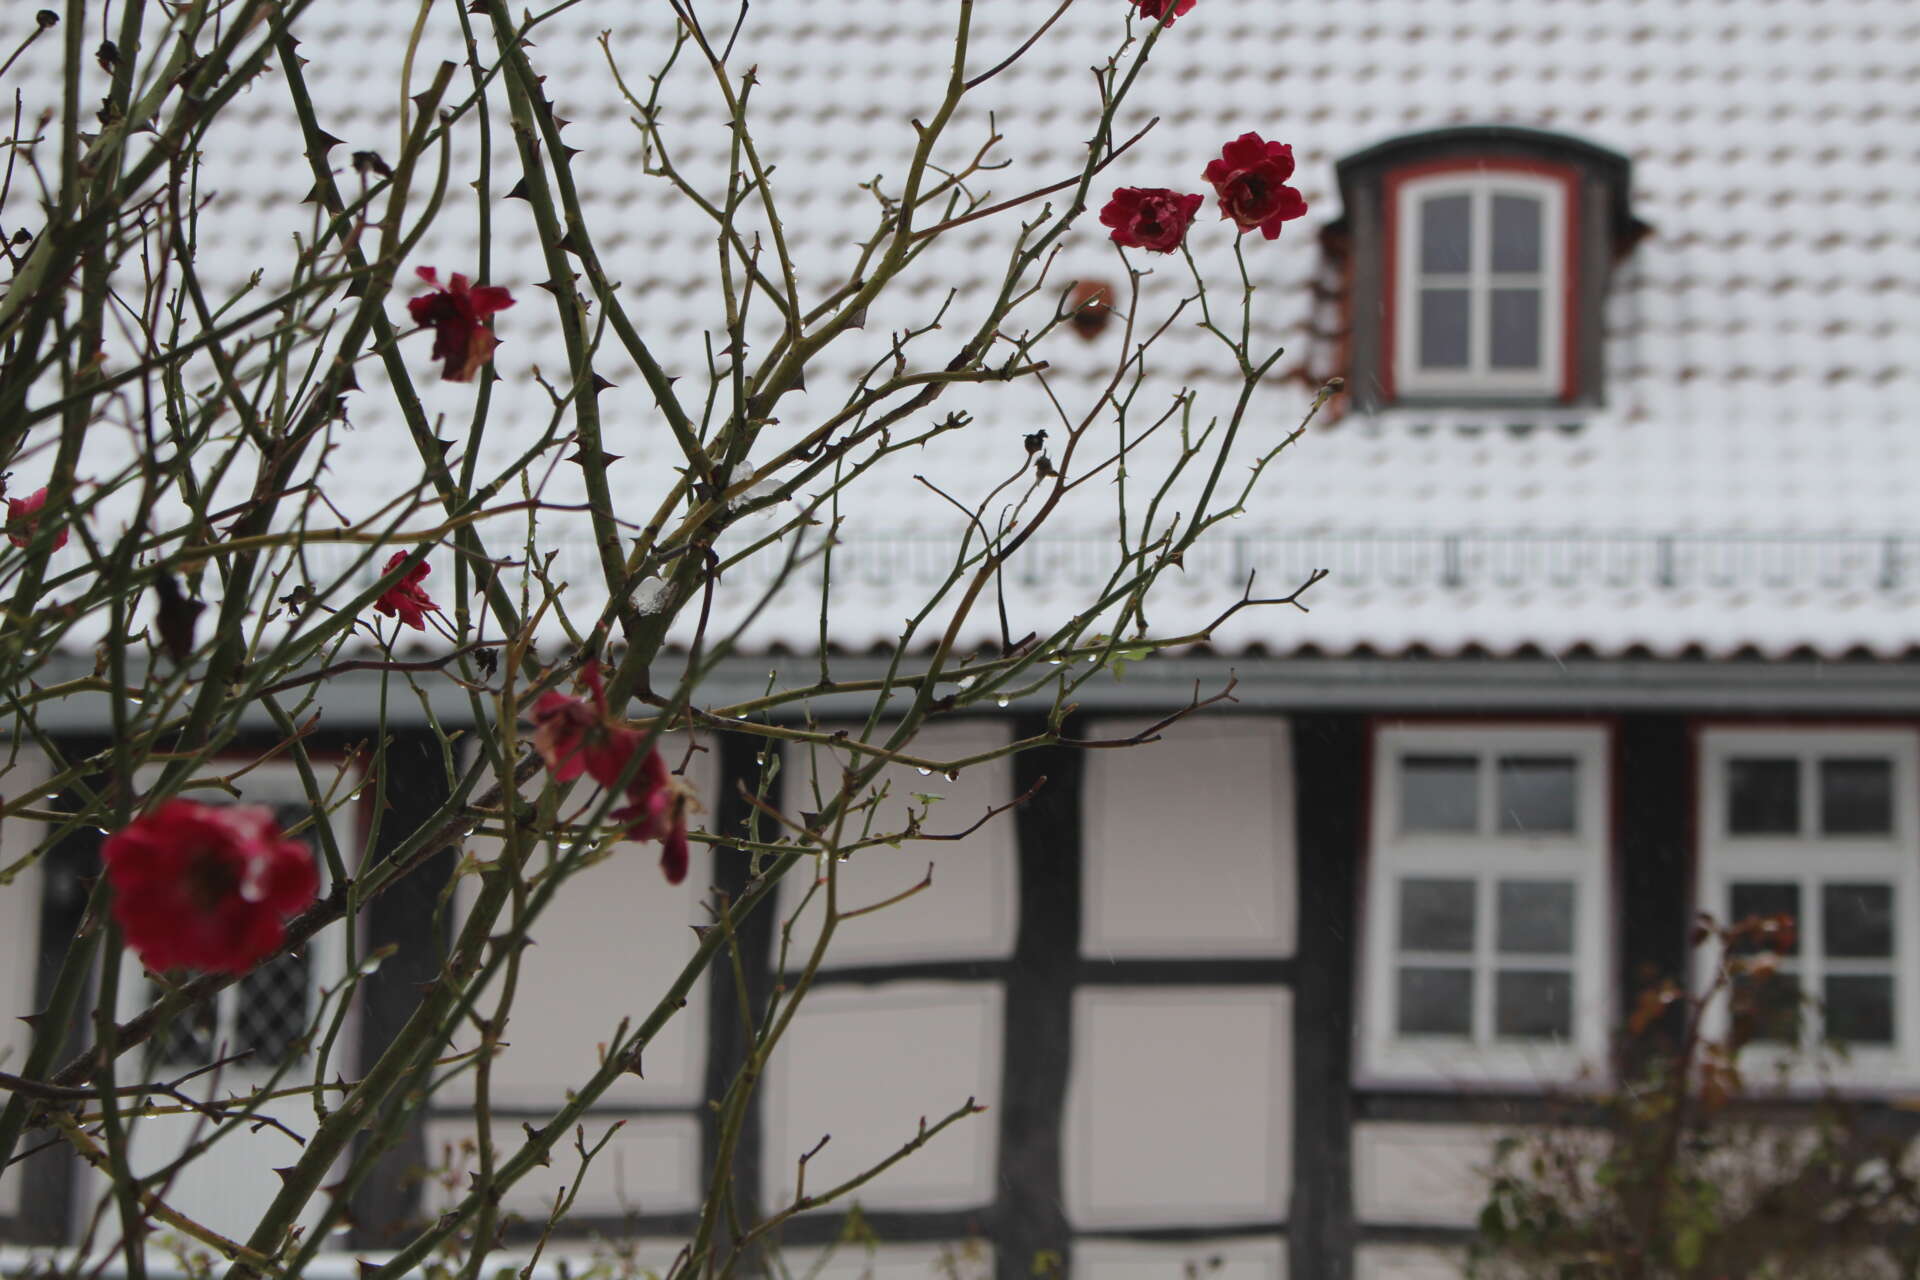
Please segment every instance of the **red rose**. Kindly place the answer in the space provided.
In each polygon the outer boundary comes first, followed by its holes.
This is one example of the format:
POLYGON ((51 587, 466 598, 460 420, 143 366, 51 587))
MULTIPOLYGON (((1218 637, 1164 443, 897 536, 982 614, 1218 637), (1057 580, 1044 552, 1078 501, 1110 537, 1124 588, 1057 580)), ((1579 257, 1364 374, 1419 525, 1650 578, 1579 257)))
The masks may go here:
MULTIPOLYGON (((534 744, 556 781, 570 782, 585 774, 605 789, 618 785, 645 736, 640 731, 613 722, 608 713, 598 663, 589 661, 581 672, 591 697, 589 701, 550 691, 537 699, 530 717, 535 725, 534 744)), ((696 806, 690 786, 669 772, 657 749, 650 749, 625 787, 626 804, 609 814, 613 821, 624 826, 627 838, 662 842, 661 866, 669 884, 679 884, 685 877, 690 859, 685 819, 696 806)))
POLYGON ((165 802, 107 838, 102 847, 106 876, 113 890, 112 913, 145 968, 156 971, 180 968, 241 974, 278 949, 284 937, 284 920, 313 903, 319 880, 307 845, 283 837, 270 809, 259 806, 210 806, 176 798, 165 802))
MULTIPOLYGON (((453 273, 449 286, 408 300, 409 313, 417 324, 435 329, 434 358, 443 360, 443 378, 453 381, 469 381, 490 358, 499 341, 485 321, 488 316, 515 304, 507 288, 488 286, 471 288, 464 274, 453 273)), ((417 267, 417 276, 430 285, 438 285, 438 276, 434 267, 417 267)))
MULTIPOLYGON (((425 631, 424 614, 429 611, 438 611, 438 607, 418 584, 430 573, 430 567, 424 559, 394 585, 380 595, 374 603, 375 610, 388 616, 398 616, 403 624, 416 630, 425 631)), ((407 558, 407 552, 397 552, 386 564, 382 574, 390 573, 407 558)))
POLYGON ((690 859, 687 831, 687 811, 696 807, 691 787, 670 773, 658 751, 650 750, 637 775, 627 788, 626 797, 630 803, 610 814, 615 821, 627 824, 627 838, 639 840, 657 839, 662 843, 661 868, 669 884, 680 884, 686 876, 690 859))
MULTIPOLYGON (((1159 20, 1164 12, 1169 6, 1169 0, 1132 0, 1143 17, 1150 20, 1159 20)), ((1193 9, 1198 0, 1172 0, 1172 14, 1166 17, 1164 25, 1173 26, 1179 16, 1183 16, 1193 9)))
POLYGON ((535 725, 534 744, 556 781, 571 782, 586 773, 604 788, 617 785, 642 737, 639 731, 612 723, 606 707, 604 688, 597 661, 588 661, 580 674, 590 693, 591 702, 550 690, 537 699, 530 717, 535 725))
POLYGON ((1215 188, 1223 215, 1234 220, 1242 233, 1258 228, 1269 241, 1278 237, 1283 222, 1304 216, 1308 207, 1298 190, 1285 184, 1295 167, 1290 145, 1264 141, 1257 133, 1249 132, 1226 144, 1220 157, 1207 165, 1202 177, 1215 188))
POLYGON ((1100 222, 1111 229, 1111 239, 1118 244, 1169 254, 1179 248, 1188 227, 1203 202, 1203 196, 1185 194, 1162 188, 1118 188, 1099 216, 1100 222))
MULTIPOLYGON (((7 499, 6 531, 8 539, 15 547, 24 548, 30 544, 37 530, 41 512, 48 498, 48 489, 43 487, 22 499, 7 499)), ((68 530, 63 527, 57 533, 51 545, 51 550, 58 550, 70 540, 68 530)))

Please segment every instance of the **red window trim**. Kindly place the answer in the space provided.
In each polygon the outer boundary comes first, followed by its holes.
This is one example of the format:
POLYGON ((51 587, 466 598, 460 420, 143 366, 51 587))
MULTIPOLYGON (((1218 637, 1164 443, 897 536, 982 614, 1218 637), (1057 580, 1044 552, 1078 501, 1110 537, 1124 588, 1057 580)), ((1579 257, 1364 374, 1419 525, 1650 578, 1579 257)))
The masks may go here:
POLYGON ((1450 173, 1517 172, 1548 178, 1563 187, 1564 229, 1562 300, 1562 373, 1559 402, 1571 403, 1579 390, 1577 376, 1579 272, 1580 214, 1578 199, 1579 172, 1572 165, 1508 156, 1464 156, 1400 166, 1385 175, 1384 262, 1380 382, 1390 403, 1398 399, 1395 377, 1398 277, 1397 249, 1400 189, 1407 181, 1450 173))

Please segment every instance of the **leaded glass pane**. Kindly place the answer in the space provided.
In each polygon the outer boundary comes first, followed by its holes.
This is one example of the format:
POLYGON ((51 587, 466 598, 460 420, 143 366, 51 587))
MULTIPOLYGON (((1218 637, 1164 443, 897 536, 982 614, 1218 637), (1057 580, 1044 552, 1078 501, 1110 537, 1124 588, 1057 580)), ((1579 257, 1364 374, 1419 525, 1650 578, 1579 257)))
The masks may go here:
POLYGON ((307 1028, 310 973, 305 952, 278 956, 245 975, 238 984, 235 1032, 239 1049, 254 1049, 253 1065, 264 1066, 284 1061, 294 1054, 294 1044, 307 1028))
POLYGON ((1398 1031, 1404 1035, 1434 1035, 1465 1036, 1471 1033, 1472 1011, 1472 973, 1465 969, 1405 966, 1398 970, 1398 1031))
MULTIPOLYGON (((155 1038, 157 1061, 163 1066, 188 1068, 205 1065, 213 1060, 214 1019, 214 1004, 210 999, 182 1011, 166 1022, 155 1038)), ((166 994, 158 985, 148 982, 146 986, 147 996, 145 1003, 149 1006, 166 994)))

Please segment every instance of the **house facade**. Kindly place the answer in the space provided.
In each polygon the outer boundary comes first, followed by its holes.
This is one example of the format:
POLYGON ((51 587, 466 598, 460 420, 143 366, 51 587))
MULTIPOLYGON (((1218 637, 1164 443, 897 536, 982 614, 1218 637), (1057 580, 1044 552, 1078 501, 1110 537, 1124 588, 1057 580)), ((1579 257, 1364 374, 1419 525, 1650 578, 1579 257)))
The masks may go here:
MULTIPOLYGON (((1920 1129, 1893 1101, 1920 1090, 1920 532, 1914 513, 1920 194, 1920 23, 1896 0, 1801 3, 1202 0, 1155 49, 1160 124, 1110 174, 1114 185, 1197 186, 1202 159, 1248 128, 1293 143, 1310 215, 1247 253, 1265 323, 1289 349, 1259 425, 1277 440, 1332 376, 1345 383, 1243 519, 1189 560, 1158 614, 1173 625, 1214 617, 1247 580, 1290 586, 1327 567, 1305 613, 1243 613, 1202 648, 1134 664, 1081 690, 1070 737, 1119 740, 1232 681, 1232 698, 1127 751, 1046 747, 936 780, 935 828, 1035 794, 961 841, 866 852, 843 869, 845 894, 878 903, 933 875, 929 889, 843 928, 746 1125, 742 1182, 761 1205, 849 1176, 969 1098, 988 1106, 858 1192, 876 1246, 841 1245, 830 1266, 906 1278, 952 1265, 969 1274, 1143 1277, 1214 1265, 1226 1280, 1432 1280, 1457 1274, 1495 1142, 1611 1078, 1624 1011, 1652 980, 1689 977, 1694 914, 1793 913, 1801 933, 1787 969, 1817 1004, 1778 1047, 1850 1046, 1835 1082, 1895 1132, 1920 1129)), ((837 253, 865 223, 851 179, 899 159, 889 129, 944 73, 949 6, 864 2, 756 7, 742 36, 766 89, 761 146, 785 157, 799 255, 837 253)), ((593 866, 553 908, 525 962, 523 1000, 493 1078, 498 1141, 550 1116, 607 1038, 685 962, 706 893, 745 885, 743 861, 717 854, 669 891, 646 855, 593 866)), ((638 1258, 665 1263, 691 1225, 718 1136, 711 1108, 745 1051, 731 982, 707 985, 592 1118, 620 1129, 582 1183, 570 1232, 640 1242, 638 1258)), ((557 15, 541 44, 585 155, 608 157, 606 200, 647 210, 608 250, 668 328, 698 333, 706 231, 656 208, 592 36, 610 27, 638 60, 661 24, 599 1, 557 15)), ((1080 0, 1004 79, 995 127, 1018 147, 1016 174, 1059 168, 1084 136, 1085 71, 1118 41, 1123 0, 1080 0)), ((950 525, 908 496, 853 513, 836 586, 834 675, 861 679, 950 525)), ((366 1063, 405 1018, 468 891, 451 852, 371 909, 364 944, 395 949, 342 1023, 350 1059, 366 1063)), ((82 833, 0 896, 0 1004, 42 1008, 98 852, 82 833)), ((337 977, 342 951, 324 946, 257 974, 163 1047, 182 1069, 243 1041, 271 1068, 337 977)), ((460 1180, 476 1119, 458 1081, 363 1187, 342 1252, 371 1253, 460 1180)), ((91 1172, 51 1149, 0 1175, 0 1240, 24 1249, 70 1240, 99 1193, 91 1172)), ((815 676, 816 600, 770 607, 700 695, 720 704, 815 676)), ((470 704, 449 686, 385 711, 398 778, 370 854, 446 788, 422 706, 457 726, 470 704)), ((208 1223, 245 1222, 292 1150, 270 1129, 176 1191, 208 1223)), ((1091 516, 1045 543, 1006 598, 1035 624, 1071 605, 1106 530, 1091 516)), ((798 875, 742 938, 750 997, 780 982, 811 924, 798 875)), ((708 831, 738 832, 760 745, 716 735, 693 760, 708 831)), ((358 59, 315 57, 309 74, 337 134, 391 132, 358 59)), ((1043 702, 937 719, 920 750, 955 760, 1032 732, 1043 702)), ((412 17, 370 0, 340 0, 309 39, 399 48, 412 17)), ((349 676, 329 686, 318 750, 345 753, 380 713, 378 683, 349 676)), ((501 348, 499 396, 532 419, 548 412, 525 373, 557 337, 532 319, 501 348)), ((571 1170, 558 1163, 509 1193, 509 1239, 525 1244, 571 1170)), ((225 160, 242 195, 306 185, 244 170, 279 118, 265 103, 225 160)), ((1060 279, 1117 281, 1124 271, 1090 223, 1062 251, 1060 279)), ((982 438, 1016 449, 1034 406, 969 402, 982 438)), ((1182 331, 1161 350, 1169 374, 1204 385, 1215 348, 1182 331)), ((368 418, 340 446, 336 468, 376 476, 383 423, 368 418)), ((77 700, 48 717, 77 752, 106 733, 98 709, 77 700)), ((841 1239, 839 1213, 798 1217, 784 1237, 802 1256, 841 1239)), ((1011 51, 1031 19, 982 5, 976 40, 1011 51)), ((940 286, 987 278, 985 239, 930 269, 940 286)), ((790 753, 771 803, 799 811, 815 762, 790 753)), ((533 252, 501 233, 493 279, 541 279, 533 252)), ((637 476, 671 452, 639 425, 620 444, 637 476)), ((246 799, 296 801, 292 777, 260 770, 246 799)), ((0 867, 38 843, 30 823, 0 826, 0 867)), ((471 234, 446 229, 427 247, 446 263, 472 256, 471 234)), ((961 487, 989 470, 953 452, 937 460, 961 487)), ((238 230, 235 261, 265 254, 268 230, 238 230)), ((899 770, 895 818, 930 781, 899 770)), ((1174 300, 1184 284, 1158 262, 1145 287, 1174 300)), ((153 1160, 181 1138, 155 1124, 153 1160)), ((30 85, 59 67, 25 60, 30 85)))

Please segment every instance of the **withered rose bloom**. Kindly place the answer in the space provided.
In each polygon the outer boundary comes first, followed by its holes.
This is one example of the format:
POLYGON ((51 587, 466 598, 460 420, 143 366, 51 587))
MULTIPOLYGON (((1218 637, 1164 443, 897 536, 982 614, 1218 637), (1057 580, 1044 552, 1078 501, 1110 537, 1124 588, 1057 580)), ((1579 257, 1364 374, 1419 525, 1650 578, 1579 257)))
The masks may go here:
POLYGON ((1221 157, 1208 164, 1202 176, 1216 190, 1223 216, 1233 219, 1242 233, 1258 228, 1268 240, 1278 238, 1283 222, 1304 216, 1308 206, 1298 190, 1285 184, 1296 168, 1290 145, 1263 140, 1258 133, 1248 132, 1224 146, 1221 157))
POLYGON ((283 837, 270 809, 262 806, 211 806, 176 798, 169 800, 107 838, 102 847, 105 874, 113 890, 112 914, 143 965, 151 971, 186 969, 241 974, 278 949, 284 937, 284 921, 313 903, 319 883, 312 855, 306 844, 283 837))
POLYGON ((689 811, 697 808, 691 787, 683 780, 672 775, 656 748, 648 753, 635 779, 626 790, 627 805, 611 813, 613 820, 627 824, 626 836, 636 840, 659 840, 662 847, 660 866, 668 883, 677 885, 685 879, 691 861, 686 823, 689 811))
MULTIPOLYGON (((1143 17, 1149 20, 1159 20, 1164 12, 1169 6, 1169 0, 1132 0, 1143 17)), ((1183 16, 1195 7, 1197 0, 1172 0, 1171 6, 1172 14, 1166 17, 1164 26, 1171 27, 1177 21, 1178 17, 1183 16)))
MULTIPOLYGON (((417 630, 425 631, 424 614, 430 611, 438 611, 438 607, 419 584, 430 573, 430 567, 424 559, 410 571, 397 583, 379 596, 374 603, 375 610, 387 616, 398 616, 402 624, 417 630)), ((391 572, 407 559, 407 552, 396 552, 383 569, 383 574, 391 572)))
MULTIPOLYGON (((48 498, 48 490, 44 487, 21 499, 7 499, 6 534, 12 545, 21 548, 29 546, 37 530, 42 511, 48 498)), ((57 551, 69 541, 69 531, 63 527, 58 530, 50 548, 57 551)))
MULTIPOLYGON (((1110 286, 1103 282, 1085 280, 1075 282, 1068 295, 1067 304, 1071 324, 1077 334, 1084 339, 1092 340, 1107 328, 1112 317, 1114 295, 1110 286)), ((1036 447, 1028 452, 1038 452, 1036 447)))
MULTIPOLYGON (((462 273, 453 273, 448 286, 408 300, 408 310, 415 323, 436 331, 432 357, 443 361, 443 376, 448 381, 469 382, 480 367, 490 359, 499 341, 487 323, 487 317, 515 304, 507 288, 492 286, 473 287, 462 273)), ((429 285, 438 286, 438 276, 435 268, 422 266, 415 270, 420 279, 429 285)))
MULTIPOLYGON (((584 773, 605 789, 617 786, 645 737, 639 730, 614 722, 607 709, 603 682, 596 662, 588 662, 581 672, 591 698, 581 699, 550 690, 536 701, 530 717, 535 725, 534 744, 556 781, 573 781, 584 773)), ((624 827, 627 839, 661 841, 661 868, 670 885, 683 882, 690 862, 687 829, 687 813, 698 808, 690 785, 671 774, 657 749, 650 749, 624 788, 625 805, 612 811, 610 818, 624 827)))
POLYGON ((1163 188, 1117 188, 1099 216, 1100 222, 1111 229, 1111 240, 1122 245, 1164 253, 1176 251, 1204 198, 1199 194, 1190 195, 1163 188))

